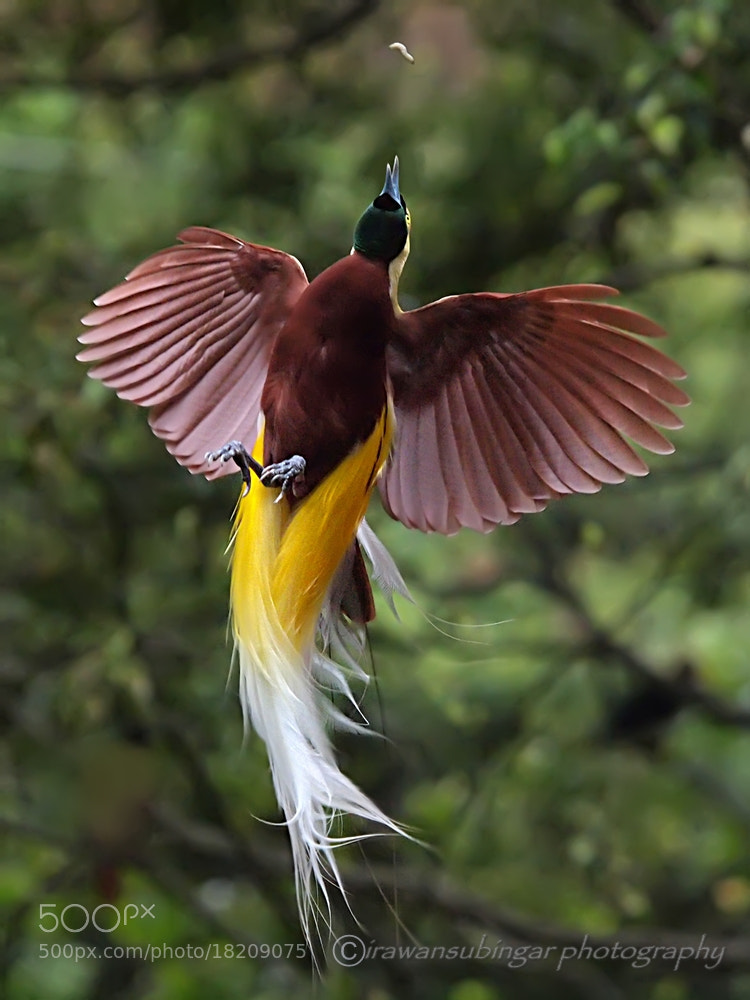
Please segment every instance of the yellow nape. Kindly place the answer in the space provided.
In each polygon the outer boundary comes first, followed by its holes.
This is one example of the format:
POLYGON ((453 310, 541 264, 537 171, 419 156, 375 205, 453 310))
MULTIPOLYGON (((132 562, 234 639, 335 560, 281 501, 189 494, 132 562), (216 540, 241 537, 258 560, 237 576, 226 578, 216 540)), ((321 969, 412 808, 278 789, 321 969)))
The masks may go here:
MULTIPOLYGON (((389 283, 389 293, 395 314, 398 315, 403 312, 398 301, 398 290, 399 282, 405 263, 410 251, 410 232, 407 232, 407 237, 405 245, 401 252, 395 259, 391 261, 388 267, 389 283)), ((407 227, 410 231, 410 217, 407 210, 407 227)))

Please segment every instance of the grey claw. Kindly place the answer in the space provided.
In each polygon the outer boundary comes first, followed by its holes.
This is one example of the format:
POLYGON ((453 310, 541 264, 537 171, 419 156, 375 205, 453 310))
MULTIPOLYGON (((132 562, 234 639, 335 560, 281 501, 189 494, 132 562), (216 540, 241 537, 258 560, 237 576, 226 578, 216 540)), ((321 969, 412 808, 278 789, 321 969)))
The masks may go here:
POLYGON ((244 446, 238 441, 234 440, 229 442, 217 450, 206 452, 204 458, 208 461, 220 461, 225 462, 245 452, 244 446))
POLYGON ((270 488, 281 487, 281 492, 275 502, 279 502, 282 497, 291 491, 295 492, 295 487, 300 485, 304 478, 306 463, 302 456, 294 455, 288 459, 266 466, 261 474, 260 478, 263 485, 270 488))
POLYGON ((223 463, 233 459, 240 469, 245 486, 242 496, 248 495, 251 484, 250 470, 254 471, 259 478, 263 475, 264 469, 248 452, 242 443, 237 440, 233 440, 216 450, 205 453, 205 461, 219 461, 223 463))

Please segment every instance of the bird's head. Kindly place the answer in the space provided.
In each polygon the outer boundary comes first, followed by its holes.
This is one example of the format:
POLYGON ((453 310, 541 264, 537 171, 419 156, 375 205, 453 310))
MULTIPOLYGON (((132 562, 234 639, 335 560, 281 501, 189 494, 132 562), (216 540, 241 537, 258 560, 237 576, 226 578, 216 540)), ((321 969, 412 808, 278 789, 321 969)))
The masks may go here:
POLYGON ((409 250, 410 215, 399 189, 399 162, 396 156, 392 170, 389 163, 386 169, 386 177, 383 189, 361 216, 355 228, 353 250, 369 258, 383 261, 389 264, 399 259, 402 268, 409 250))

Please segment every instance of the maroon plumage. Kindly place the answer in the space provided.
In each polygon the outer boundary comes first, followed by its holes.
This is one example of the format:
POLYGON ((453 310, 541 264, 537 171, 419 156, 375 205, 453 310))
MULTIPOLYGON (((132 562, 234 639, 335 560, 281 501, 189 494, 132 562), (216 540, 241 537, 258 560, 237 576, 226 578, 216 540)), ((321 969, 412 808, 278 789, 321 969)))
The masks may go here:
POLYGON ((77 355, 80 360, 95 363, 89 374, 113 388, 123 398, 151 408, 149 419, 152 428, 182 465, 211 479, 237 470, 234 466, 206 462, 205 453, 232 438, 254 439, 260 407, 260 397, 274 340, 308 281, 298 260, 280 251, 253 245, 215 230, 192 227, 178 234, 184 244, 158 252, 131 271, 124 282, 95 299, 96 308, 81 321, 91 329, 78 338, 88 346, 77 355))
POLYGON ((602 285, 568 285, 515 294, 482 293, 448 297, 407 313, 394 308, 390 296, 388 263, 356 252, 330 267, 309 285, 300 263, 289 255, 198 226, 181 232, 182 245, 158 252, 134 269, 123 283, 96 299, 96 309, 84 318, 82 361, 94 362, 89 374, 114 388, 120 396, 151 408, 150 425, 181 464, 210 478, 235 470, 230 464, 207 464, 204 453, 231 439, 253 442, 262 408, 266 417, 266 463, 301 454, 308 461, 304 488, 308 491, 370 431, 390 392, 397 421, 396 442, 380 487, 387 511, 407 526, 449 534, 466 525, 482 532, 543 508, 552 499, 571 492, 587 493, 648 469, 627 439, 661 455, 673 448, 656 426, 675 430, 682 424, 669 407, 685 405, 689 398, 674 384, 685 372, 663 354, 636 338, 664 336, 658 324, 630 310, 594 301, 618 293, 602 285))
POLYGON ((485 532, 499 523, 512 524, 524 513, 542 510, 550 499, 569 493, 597 492, 603 483, 622 482, 626 474, 645 475, 648 467, 622 435, 659 454, 671 452, 674 448, 652 424, 676 430, 682 423, 665 404, 684 405, 689 399, 671 380, 684 377, 684 371, 662 353, 634 338, 631 333, 660 338, 665 332, 656 324, 631 310, 587 300, 618 294, 614 289, 596 285, 572 285, 510 295, 486 293, 449 297, 401 316, 388 360, 398 423, 398 442, 380 488, 390 514, 411 527, 450 534, 465 525, 485 532))
POLYGON ((396 324, 388 289, 387 265, 356 254, 345 257, 324 271, 304 290, 274 342, 260 404, 266 420, 264 463, 275 463, 298 453, 306 459, 305 492, 309 492, 359 443, 367 439, 387 402, 385 350, 396 324))

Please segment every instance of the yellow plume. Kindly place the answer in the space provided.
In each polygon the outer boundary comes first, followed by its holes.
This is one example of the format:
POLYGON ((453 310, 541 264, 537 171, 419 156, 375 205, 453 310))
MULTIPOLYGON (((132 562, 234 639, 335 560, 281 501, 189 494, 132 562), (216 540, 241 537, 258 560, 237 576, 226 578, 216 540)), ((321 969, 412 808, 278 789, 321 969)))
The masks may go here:
MULTIPOLYGON (((292 847, 300 917, 305 934, 310 940, 310 915, 317 922, 318 911, 313 896, 315 884, 328 905, 327 881, 343 886, 332 851, 336 845, 359 837, 338 838, 331 835, 332 816, 344 812, 383 824, 395 832, 403 832, 339 770, 325 728, 326 702, 316 683, 315 672, 324 659, 315 650, 316 631, 328 589, 362 522, 375 481, 388 455, 394 428, 392 412, 388 405, 368 439, 354 450, 306 497, 291 510, 286 497, 276 504, 276 492, 256 483, 239 502, 233 540, 231 596, 233 633, 240 661, 240 696, 246 724, 250 723, 266 743, 276 795, 286 819, 292 847)), ((253 450, 258 462, 263 458, 263 430, 253 450)))

